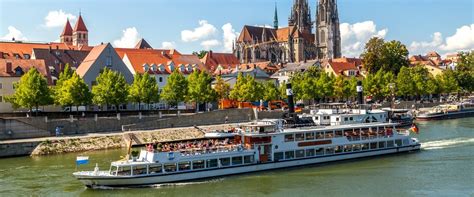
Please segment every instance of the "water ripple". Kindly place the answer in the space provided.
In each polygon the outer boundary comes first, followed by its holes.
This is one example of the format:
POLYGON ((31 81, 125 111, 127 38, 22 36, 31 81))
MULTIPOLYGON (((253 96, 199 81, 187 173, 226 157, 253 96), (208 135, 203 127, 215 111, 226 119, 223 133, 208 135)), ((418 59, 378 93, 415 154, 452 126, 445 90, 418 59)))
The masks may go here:
POLYGON ((422 145, 422 149, 427 150, 431 150, 448 148, 462 146, 462 145, 474 143, 474 138, 455 138, 453 139, 439 140, 435 141, 423 142, 422 145))

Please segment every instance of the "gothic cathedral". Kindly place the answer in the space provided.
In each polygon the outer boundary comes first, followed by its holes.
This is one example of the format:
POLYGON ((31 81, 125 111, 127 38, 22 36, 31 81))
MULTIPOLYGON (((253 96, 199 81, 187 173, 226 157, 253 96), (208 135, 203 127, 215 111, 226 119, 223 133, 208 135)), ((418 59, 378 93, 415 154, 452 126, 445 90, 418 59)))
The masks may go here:
POLYGON ((278 23, 278 18, 277 9, 275 5, 274 27, 268 27, 244 26, 238 39, 236 40, 233 51, 241 63, 246 63, 268 61, 279 63, 297 62, 316 59, 336 58, 341 56, 339 24, 336 0, 319 0, 316 18, 317 24, 315 30, 316 34, 312 31, 314 22, 311 19, 311 12, 309 7, 308 0, 294 0, 291 14, 288 20, 288 27, 279 28, 278 23))

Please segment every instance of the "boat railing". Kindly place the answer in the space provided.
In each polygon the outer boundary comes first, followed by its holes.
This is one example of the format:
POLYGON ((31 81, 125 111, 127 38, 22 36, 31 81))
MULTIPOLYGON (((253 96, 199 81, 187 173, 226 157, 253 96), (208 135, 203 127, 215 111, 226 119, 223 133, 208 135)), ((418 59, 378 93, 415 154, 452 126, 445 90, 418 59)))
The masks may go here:
POLYGON ((222 146, 209 148, 199 148, 181 151, 180 152, 183 157, 189 156, 193 156, 200 155, 217 153, 228 152, 234 152, 246 150, 246 148, 241 145, 230 145, 226 146, 222 146))

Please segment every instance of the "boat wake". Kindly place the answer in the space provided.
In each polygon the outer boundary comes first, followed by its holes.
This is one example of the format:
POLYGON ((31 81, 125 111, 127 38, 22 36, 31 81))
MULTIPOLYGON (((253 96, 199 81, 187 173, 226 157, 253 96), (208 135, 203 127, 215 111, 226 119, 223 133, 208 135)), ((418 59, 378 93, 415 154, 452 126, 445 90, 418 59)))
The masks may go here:
POLYGON ((474 138, 454 138, 456 139, 451 139, 441 140, 426 142, 422 143, 422 149, 427 150, 431 150, 448 148, 455 147, 466 144, 474 143, 474 138))

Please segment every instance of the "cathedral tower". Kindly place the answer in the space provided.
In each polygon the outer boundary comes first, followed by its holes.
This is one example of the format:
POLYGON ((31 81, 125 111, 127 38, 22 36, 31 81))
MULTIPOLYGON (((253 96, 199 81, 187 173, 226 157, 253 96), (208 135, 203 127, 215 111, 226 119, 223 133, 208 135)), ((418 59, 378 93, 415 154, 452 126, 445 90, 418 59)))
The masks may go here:
POLYGON ((69 19, 67 19, 67 21, 63 30, 63 31, 60 36, 60 42, 68 45, 72 45, 73 39, 73 31, 69 21, 69 19))
POLYGON ((79 14, 79 17, 77 21, 73 30, 73 36, 72 34, 73 40, 73 45, 78 46, 88 46, 88 31, 82 18, 81 14, 79 14))
POLYGON ((308 2, 307 0, 294 0, 293 8, 292 9, 288 24, 290 26, 296 26, 298 30, 302 33, 311 33, 312 29, 312 24, 310 11, 309 7, 308 2))
POLYGON ((317 20, 316 21, 315 43, 317 48, 317 53, 318 59, 335 58, 341 57, 341 39, 340 34, 338 13, 336 0, 319 0, 316 15, 317 20))
POLYGON ((277 30, 278 30, 278 14, 277 9, 277 5, 275 2, 275 6, 274 21, 274 29, 277 30))

